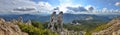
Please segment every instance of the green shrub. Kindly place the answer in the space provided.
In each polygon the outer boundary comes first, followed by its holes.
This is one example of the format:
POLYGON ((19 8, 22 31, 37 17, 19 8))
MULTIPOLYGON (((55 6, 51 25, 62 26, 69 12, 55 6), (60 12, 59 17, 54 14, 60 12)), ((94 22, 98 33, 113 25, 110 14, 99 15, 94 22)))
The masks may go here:
POLYGON ((43 29, 44 27, 42 23, 41 22, 33 21, 32 20, 32 25, 35 27, 43 29))
POLYGON ((27 25, 23 23, 19 24, 18 24, 20 28, 23 32, 26 32, 30 35, 57 35, 57 33, 55 33, 48 29, 42 29, 40 26, 36 27, 35 27, 31 25, 27 25))

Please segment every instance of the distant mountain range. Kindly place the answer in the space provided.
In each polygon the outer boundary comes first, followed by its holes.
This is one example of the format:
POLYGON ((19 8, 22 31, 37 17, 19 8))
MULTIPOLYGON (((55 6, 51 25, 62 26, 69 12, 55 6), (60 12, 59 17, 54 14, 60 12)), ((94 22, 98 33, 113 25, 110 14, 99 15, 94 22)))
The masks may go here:
MULTIPOLYGON (((74 20, 85 20, 90 17, 94 18, 92 19, 90 20, 101 21, 107 21, 111 20, 111 19, 116 17, 120 17, 120 15, 102 15, 88 14, 70 14, 66 13, 64 14, 63 15, 63 20, 65 23, 69 23, 73 21, 74 20)), ((23 21, 26 21, 30 19, 31 20, 45 22, 49 22, 50 16, 51 15, 38 15, 24 14, 18 15, 12 14, 8 14, 10 15, 0 15, 0 18, 3 18, 8 21, 14 19, 19 19, 17 18, 21 16, 22 18, 23 16, 23 21)))

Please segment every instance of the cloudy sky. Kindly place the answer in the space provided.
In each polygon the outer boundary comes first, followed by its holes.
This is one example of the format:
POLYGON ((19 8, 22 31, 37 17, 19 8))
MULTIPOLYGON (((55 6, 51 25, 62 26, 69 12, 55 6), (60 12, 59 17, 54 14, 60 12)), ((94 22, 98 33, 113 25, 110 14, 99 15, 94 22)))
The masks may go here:
POLYGON ((0 0, 0 14, 50 14, 54 11, 57 11, 57 14, 59 11, 63 11, 65 13, 80 14, 119 14, 120 12, 120 0, 0 0))

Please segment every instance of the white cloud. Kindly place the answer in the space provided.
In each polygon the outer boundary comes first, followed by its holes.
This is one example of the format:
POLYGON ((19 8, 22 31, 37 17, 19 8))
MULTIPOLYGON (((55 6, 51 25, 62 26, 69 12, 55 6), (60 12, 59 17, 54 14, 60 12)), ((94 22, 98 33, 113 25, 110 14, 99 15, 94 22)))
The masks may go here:
POLYGON ((52 6, 48 3, 46 2, 39 2, 38 4, 32 1, 28 0, 0 0, 0 14, 17 14, 15 13, 20 14, 39 14, 43 12, 49 12, 52 6), (45 10, 46 11, 41 11, 41 10, 45 10))
POLYGON ((70 10, 68 11, 69 13, 71 13, 71 14, 111 14, 111 15, 114 14, 115 15, 115 14, 120 14, 120 11, 119 10, 114 10, 114 9, 108 10, 107 8, 103 8, 102 10, 84 11, 83 12, 75 12, 75 11, 72 11, 70 10), (70 12, 69 11, 70 11, 70 12))
POLYGON ((85 7, 77 6, 79 7, 68 7, 66 8, 75 12, 80 12, 87 11, 89 10, 85 9, 85 7))
POLYGON ((85 6, 85 7, 80 4, 75 4, 75 3, 71 2, 75 0, 59 0, 60 1, 60 6, 59 6, 60 11, 63 11, 64 13, 70 13, 70 11, 72 12, 75 12, 75 11, 68 9, 68 7, 76 8, 74 10, 77 10, 78 11, 79 10, 79 11, 83 9, 88 11, 93 10, 95 9, 94 6, 91 5, 85 6), (79 7, 81 7, 80 10, 79 10, 79 7), (77 8, 77 9, 76 9, 77 8))
POLYGON ((67 7, 77 7, 81 5, 79 4, 75 4, 71 1, 73 0, 58 0, 60 1, 60 5, 58 6, 61 12, 62 11, 65 13, 67 13, 67 9, 68 11, 67 7))
POLYGON ((90 5, 89 5, 85 7, 87 10, 91 11, 95 9, 94 6, 90 5))
POLYGON ((23 6, 25 7, 21 7, 15 8, 11 11, 12 13, 23 14, 28 14, 37 12, 37 9, 35 7, 27 6, 23 6))
POLYGON ((38 8, 41 13, 46 13, 47 14, 51 13, 52 8, 53 9, 52 5, 51 5, 47 2, 39 2, 38 4, 38 8))
MULTIPOLYGON (((26 7, 30 7, 28 6, 33 7, 37 5, 33 2, 28 0, 0 0, 0 12, 3 12, 0 14, 4 14, 2 13, 7 14, 16 13, 18 13, 14 11, 13 13, 14 8, 15 9, 19 7, 24 7, 25 6, 26 7)), ((20 13, 24 13, 22 12, 20 11, 20 13)), ((24 8, 22 8, 22 9, 23 9, 24 8)), ((26 12, 26 11, 25 10, 25 12, 26 12)))
POLYGON ((34 7, 28 6, 24 6, 26 7, 22 7, 14 8, 13 11, 33 11, 37 9, 34 7))
POLYGON ((120 2, 116 2, 115 4, 116 6, 120 6, 120 2))
MULTIPOLYGON (((79 4, 74 4, 72 1, 74 0, 59 0, 60 2, 60 6, 59 4, 60 11, 64 11, 62 12, 66 13, 79 14, 117 14, 120 13, 120 11, 119 10, 115 10, 111 11, 106 9, 108 8, 103 8, 102 10, 96 11, 96 7, 91 5, 85 6, 84 7, 87 11, 81 12, 77 12, 73 11, 77 9, 75 8, 79 9, 76 7, 80 7, 78 6, 82 7, 83 7, 83 6, 79 4), (71 10, 66 7, 73 7, 75 9, 72 10, 71 10), (116 13, 116 12, 117 12, 118 13, 116 13)), ((116 4, 116 6, 120 6, 120 2, 116 2, 115 6, 116 4)))
MULTIPOLYGON (((55 7, 54 7, 50 4, 47 2, 42 2, 36 3, 32 1, 28 0, 0 0, 0 14, 47 14, 52 13, 52 9, 58 7, 59 7, 59 10, 64 12, 65 13, 71 13, 76 14, 74 13, 81 14, 97 14, 101 12, 104 13, 109 13, 108 11, 104 9, 99 12, 95 11, 90 12, 88 11, 93 10, 96 8, 94 6, 90 5, 84 7, 79 4, 76 4, 72 3, 72 0, 58 0, 60 1, 60 5, 59 5, 55 7), (76 12, 67 8, 68 7, 73 7, 74 9, 74 7, 78 9, 78 10, 80 9, 76 7, 81 7, 85 8, 88 12, 84 11, 86 12, 76 12), (69 12, 70 11, 72 12, 69 12), (108 12, 106 12, 106 11, 107 11, 108 12)), ((115 12, 111 11, 110 13, 118 13, 120 12, 119 10, 115 10, 115 12)), ((115 6, 116 4, 116 6, 120 6, 120 2, 116 2, 115 6)))

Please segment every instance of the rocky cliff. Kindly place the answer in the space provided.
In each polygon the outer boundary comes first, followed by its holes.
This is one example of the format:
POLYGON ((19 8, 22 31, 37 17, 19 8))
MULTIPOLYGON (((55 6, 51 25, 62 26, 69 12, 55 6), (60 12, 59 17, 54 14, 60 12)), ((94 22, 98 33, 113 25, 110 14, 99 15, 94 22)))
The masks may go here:
POLYGON ((11 21, 5 21, 4 19, 0 18, 0 35, 29 35, 26 33, 21 31, 21 30, 17 24, 18 23, 15 19, 11 21))
POLYGON ((120 35, 120 18, 115 18, 117 19, 114 19, 107 24, 108 25, 109 25, 111 26, 107 28, 98 32, 95 32, 91 34, 94 35, 120 35))

